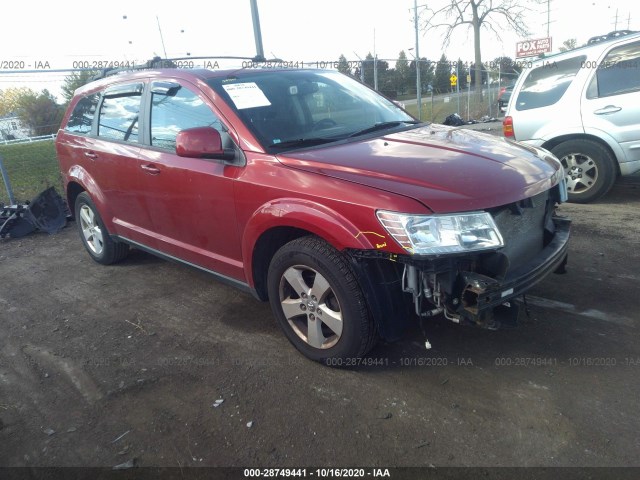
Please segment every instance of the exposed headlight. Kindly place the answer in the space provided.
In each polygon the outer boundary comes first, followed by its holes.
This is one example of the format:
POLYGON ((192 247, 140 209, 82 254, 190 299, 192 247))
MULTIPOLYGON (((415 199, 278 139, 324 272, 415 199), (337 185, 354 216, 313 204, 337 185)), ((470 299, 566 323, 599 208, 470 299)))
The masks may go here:
POLYGON ((491 215, 486 212, 480 212, 450 215, 414 215, 385 211, 377 211, 377 217, 387 231, 407 252, 417 255, 427 255, 466 252, 498 248, 504 246, 502 237, 491 215))

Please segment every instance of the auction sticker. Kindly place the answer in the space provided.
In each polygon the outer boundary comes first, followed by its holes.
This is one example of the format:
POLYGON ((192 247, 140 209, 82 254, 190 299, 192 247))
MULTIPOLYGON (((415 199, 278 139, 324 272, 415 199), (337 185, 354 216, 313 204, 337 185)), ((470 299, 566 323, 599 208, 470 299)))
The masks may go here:
POLYGON ((238 110, 267 106, 272 105, 262 91, 255 82, 247 82, 245 83, 240 83, 223 85, 223 87, 228 94, 238 110))

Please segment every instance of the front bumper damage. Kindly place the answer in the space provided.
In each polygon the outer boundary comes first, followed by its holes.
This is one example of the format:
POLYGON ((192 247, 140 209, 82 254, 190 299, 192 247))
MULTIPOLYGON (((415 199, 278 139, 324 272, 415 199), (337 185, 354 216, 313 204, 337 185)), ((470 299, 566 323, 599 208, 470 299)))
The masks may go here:
POLYGON ((554 237, 551 241, 537 256, 498 279, 473 272, 460 272, 462 288, 452 290, 453 298, 458 300, 455 312, 462 317, 478 324, 485 324, 487 315, 496 307, 505 305, 509 300, 520 296, 551 273, 564 273, 568 255, 568 243, 571 223, 568 219, 556 217, 552 219, 556 228, 554 237))
POLYGON ((411 322, 415 322, 415 315, 421 318, 441 315, 456 323, 468 323, 493 330, 503 324, 513 323, 518 314, 518 303, 511 300, 519 297, 551 273, 565 273, 571 221, 565 218, 549 214, 545 219, 546 241, 544 247, 519 265, 512 262, 499 252, 488 252, 436 257, 418 257, 407 255, 390 255, 384 256, 380 253, 367 251, 352 251, 350 256, 371 311, 382 337, 388 340, 398 339, 411 322))

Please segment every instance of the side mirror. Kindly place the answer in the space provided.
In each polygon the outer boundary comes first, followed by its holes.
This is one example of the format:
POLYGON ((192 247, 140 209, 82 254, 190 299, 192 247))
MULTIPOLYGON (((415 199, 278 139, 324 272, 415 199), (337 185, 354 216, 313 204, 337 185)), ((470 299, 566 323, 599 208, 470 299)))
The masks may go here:
POLYGON ((221 137, 219 131, 210 127, 197 127, 180 131, 177 135, 176 140, 176 153, 178 156, 192 158, 206 158, 228 160, 233 160, 236 152, 232 149, 223 149, 221 137))

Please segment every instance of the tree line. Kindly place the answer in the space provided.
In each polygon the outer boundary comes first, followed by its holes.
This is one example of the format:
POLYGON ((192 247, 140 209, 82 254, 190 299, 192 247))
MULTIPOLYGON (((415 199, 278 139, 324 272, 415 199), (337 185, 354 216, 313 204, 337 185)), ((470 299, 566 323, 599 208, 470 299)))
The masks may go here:
MULTIPOLYGON (((432 61, 422 57, 418 62, 414 59, 409 60, 405 52, 401 50, 395 62, 395 66, 391 68, 387 60, 375 59, 369 52, 359 66, 353 67, 353 62, 349 62, 344 55, 340 55, 338 62, 338 71, 362 80, 369 86, 374 87, 375 81, 374 66, 377 62, 378 80, 378 90, 390 98, 415 95, 417 90, 416 79, 416 69, 419 64, 421 80, 421 92, 439 94, 455 91, 456 87, 451 86, 451 74, 456 74, 458 87, 462 90, 468 87, 467 76, 475 77, 475 63, 464 62, 460 59, 451 62, 443 53, 438 61, 432 61)), ((513 83, 523 67, 509 57, 499 57, 481 67, 482 84, 486 84, 490 78, 494 79, 501 78, 503 84, 513 83)))
MULTIPOLYGON (((39 136, 53 134, 57 132, 60 126, 66 107, 73 97, 74 91, 89 81, 94 72, 83 71, 81 72, 73 72, 65 78, 62 87, 63 104, 59 104, 55 96, 50 93, 48 89, 36 91, 26 87, 16 87, 0 90, 0 117, 16 116, 22 125, 30 130, 32 136, 39 136)), ((0 133, 6 140, 13 139, 11 130, 0 133)))

